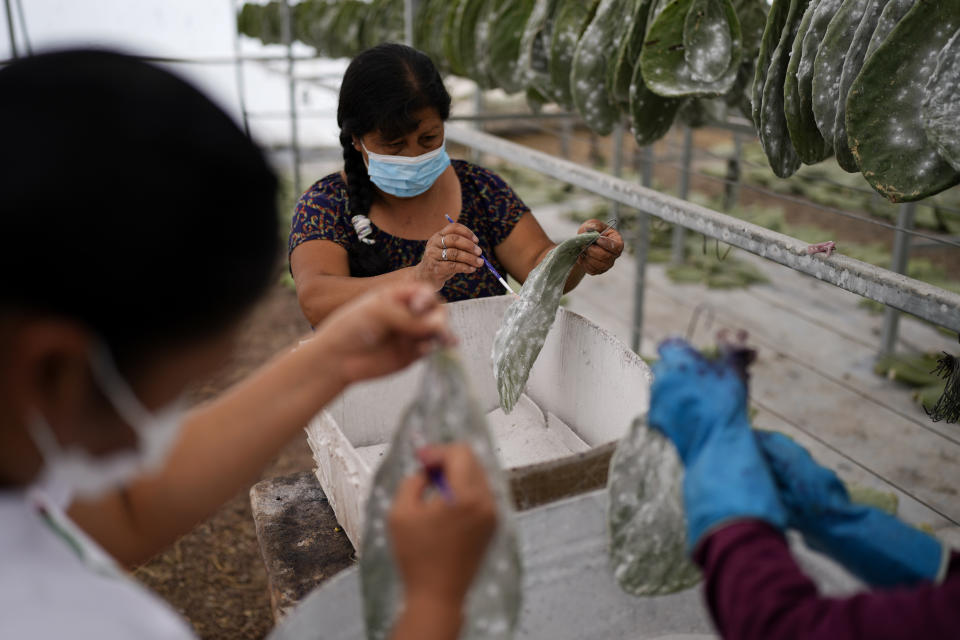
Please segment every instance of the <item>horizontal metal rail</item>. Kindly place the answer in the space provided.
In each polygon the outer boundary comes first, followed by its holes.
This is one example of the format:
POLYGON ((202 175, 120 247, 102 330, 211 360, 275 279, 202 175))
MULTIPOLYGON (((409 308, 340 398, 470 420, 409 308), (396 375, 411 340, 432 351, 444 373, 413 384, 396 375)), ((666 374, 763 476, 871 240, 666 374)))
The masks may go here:
POLYGON ((800 240, 639 185, 461 125, 449 124, 445 130, 448 140, 536 171, 694 231, 755 254, 856 294, 896 308, 954 331, 960 332, 960 295, 942 289, 912 278, 836 253, 827 259, 822 254, 808 255, 808 244, 800 240))
POLYGON ((459 115, 451 115, 448 121, 479 121, 483 122, 490 121, 513 120, 555 120, 580 119, 580 115, 575 113, 551 112, 536 113, 524 112, 504 113, 487 112, 483 113, 459 115))
MULTIPOLYGON (((252 55, 209 57, 176 57, 141 55, 130 55, 130 57, 146 62, 170 64, 224 65, 234 65, 240 62, 288 62, 289 58, 285 55, 252 55)), ((295 61, 327 60, 325 58, 313 55, 307 56, 293 56, 295 61)), ((15 58, 0 60, 0 66, 8 65, 16 61, 15 58)))

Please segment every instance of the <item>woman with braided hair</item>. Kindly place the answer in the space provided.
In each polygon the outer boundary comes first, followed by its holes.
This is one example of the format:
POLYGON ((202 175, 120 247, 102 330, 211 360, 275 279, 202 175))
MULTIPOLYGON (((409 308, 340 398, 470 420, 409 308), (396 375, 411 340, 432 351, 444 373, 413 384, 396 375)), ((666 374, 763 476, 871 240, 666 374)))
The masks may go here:
MULTIPOLYGON (((443 126, 450 114, 451 99, 433 62, 423 53, 401 44, 383 44, 359 54, 350 64, 342 81, 338 111, 345 168, 316 182, 298 201, 289 238, 290 263, 302 310, 314 326, 335 309, 360 294, 388 282, 425 282, 449 302, 501 294, 504 290, 480 258, 484 255, 500 273, 506 272, 521 282, 554 246, 526 206, 500 177, 488 170, 464 161, 448 159, 443 126)), ((623 249, 622 237, 612 229, 585 252, 565 284, 569 291, 587 274, 601 274, 610 268, 623 249)), ((608 226, 597 220, 588 220, 579 229, 604 231, 608 226)))

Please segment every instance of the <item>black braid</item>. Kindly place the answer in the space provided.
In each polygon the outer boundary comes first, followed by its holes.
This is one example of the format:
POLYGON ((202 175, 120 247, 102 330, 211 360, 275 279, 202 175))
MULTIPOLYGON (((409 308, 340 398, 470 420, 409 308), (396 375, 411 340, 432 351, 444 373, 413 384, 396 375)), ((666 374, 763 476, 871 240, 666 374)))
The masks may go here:
MULTIPOLYGON (((360 215, 368 216, 375 197, 374 187, 367 172, 362 154, 353 147, 353 136, 350 130, 349 123, 345 122, 341 131, 340 140, 343 150, 344 166, 349 204, 348 216, 360 215)), ((348 252, 349 268, 352 276, 361 277, 379 275, 389 272, 390 266, 381 245, 362 243, 358 238, 348 252)))

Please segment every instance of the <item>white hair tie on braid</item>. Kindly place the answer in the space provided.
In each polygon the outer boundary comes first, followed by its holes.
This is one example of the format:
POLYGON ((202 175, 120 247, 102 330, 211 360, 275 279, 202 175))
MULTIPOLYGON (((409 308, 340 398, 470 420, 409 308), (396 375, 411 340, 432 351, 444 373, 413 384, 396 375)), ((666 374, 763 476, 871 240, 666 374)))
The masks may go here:
POLYGON ((372 237, 373 231, 370 219, 366 216, 361 214, 356 214, 351 217, 351 221, 361 242, 370 245, 375 244, 375 240, 372 237))

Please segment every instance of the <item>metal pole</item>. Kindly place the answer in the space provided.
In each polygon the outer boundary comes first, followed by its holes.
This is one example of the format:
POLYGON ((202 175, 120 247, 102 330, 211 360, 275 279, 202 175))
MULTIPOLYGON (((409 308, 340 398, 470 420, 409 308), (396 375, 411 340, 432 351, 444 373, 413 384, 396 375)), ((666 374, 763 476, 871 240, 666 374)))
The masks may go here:
POLYGON ((643 148, 642 183, 644 187, 651 188, 653 182, 655 158, 655 152, 653 144, 643 148))
MULTIPOLYGON (((690 179, 693 151, 693 133, 691 127, 684 127, 684 142, 682 164, 682 170, 679 179, 678 197, 686 201, 689 194, 690 179)), ((671 258, 671 263, 675 265, 683 264, 685 256, 685 228, 674 224, 672 237, 671 258)))
MULTIPOLYGON (((616 177, 620 178, 623 174, 623 152, 625 132, 624 120, 620 120, 616 125, 613 132, 613 145, 612 174, 616 177)), ((613 201, 611 208, 611 216, 616 226, 619 222, 621 213, 621 206, 619 202, 613 201)))
POLYGON ((24 42, 24 46, 27 56, 33 56, 33 50, 30 42, 28 29, 26 22, 25 14, 21 0, 16 0, 17 11, 19 19, 21 34, 24 42))
POLYGON ((736 132, 733 133, 734 145, 734 153, 732 157, 728 159, 726 177, 726 182, 724 188, 724 194, 723 207, 724 211, 729 211, 737 206, 739 197, 740 187, 742 148, 743 145, 741 135, 736 132))
MULTIPOLYGON (((484 112, 484 94, 483 89, 478 84, 475 89, 474 98, 474 110, 476 115, 479 116, 484 112)), ((475 149, 471 149, 470 158, 472 163, 477 164, 481 164, 481 152, 475 149)), ((478 117, 474 124, 475 128, 480 131, 485 131, 485 125, 483 119, 478 117)))
POLYGON ((6 13, 12 56, 12 58, 18 58, 19 56, 17 48, 13 16, 11 7, 10 0, 5 0, 5 5, 6 13))
POLYGON ((596 169, 602 168, 604 164, 604 158, 599 145, 599 136, 590 129, 588 137, 589 143, 589 149, 588 156, 590 164, 596 169))
MULTIPOLYGON (((906 273, 909 258, 910 246, 910 234, 906 232, 913 229, 916 203, 903 203, 899 208, 897 224, 898 229, 895 234, 892 256, 891 271, 902 274, 906 273)), ((900 311, 888 306, 885 310, 881 338, 880 356, 892 355, 895 351, 899 327, 900 311)))
POLYGON ((420 0, 404 0, 404 39, 406 44, 411 47, 415 46, 414 29, 416 14, 420 0))
POLYGON ((292 12, 288 0, 282 0, 283 10, 283 37, 287 50, 290 118, 291 146, 293 157, 293 184, 295 193, 298 197, 301 193, 301 157, 298 132, 298 119, 296 95, 295 63, 293 53, 293 43, 292 12))
MULTIPOLYGON (((233 43, 236 60, 234 65, 238 98, 244 130, 248 138, 251 137, 249 123, 248 112, 245 99, 245 80, 243 70, 243 64, 239 34, 238 30, 235 23, 233 31, 233 43)), ((238 4, 240 0, 230 0, 231 11, 235 22, 238 15, 238 4)))
POLYGON ((568 119, 562 121, 560 138, 561 146, 561 153, 563 157, 568 160, 570 159, 572 134, 573 130, 573 122, 568 119))
MULTIPOLYGON (((633 321, 631 341, 631 349, 639 355, 642 341, 645 291, 645 270, 649 252, 649 217, 647 213, 638 210, 636 220, 637 227, 635 235, 635 279, 633 321)), ((652 146, 643 147, 642 183, 644 187, 650 188, 652 184, 654 155, 652 146)))

